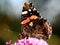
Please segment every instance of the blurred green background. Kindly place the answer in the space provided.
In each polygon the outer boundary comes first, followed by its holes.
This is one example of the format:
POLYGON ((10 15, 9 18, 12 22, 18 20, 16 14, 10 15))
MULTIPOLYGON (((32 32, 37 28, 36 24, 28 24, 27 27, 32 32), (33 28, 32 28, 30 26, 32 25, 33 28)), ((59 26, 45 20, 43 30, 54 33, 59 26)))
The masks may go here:
POLYGON ((13 44, 16 40, 17 42, 18 37, 17 39, 17 36, 21 31, 20 18, 22 9, 24 2, 32 2, 35 6, 40 13, 41 11, 42 16, 48 20, 52 25, 53 29, 53 33, 50 39, 46 41, 51 45, 60 45, 60 4, 59 6, 60 2, 59 0, 8 0, 10 1, 6 0, 0 0, 0 45, 5 45, 5 42, 9 40, 12 40, 13 44))

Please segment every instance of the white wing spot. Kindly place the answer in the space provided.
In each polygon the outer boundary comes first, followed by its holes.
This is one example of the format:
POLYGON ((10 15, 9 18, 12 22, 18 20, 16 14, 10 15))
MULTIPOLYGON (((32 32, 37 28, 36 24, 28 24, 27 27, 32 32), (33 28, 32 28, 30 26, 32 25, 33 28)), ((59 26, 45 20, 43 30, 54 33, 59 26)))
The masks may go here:
POLYGON ((31 12, 31 9, 29 9, 29 12, 31 12))
POLYGON ((27 11, 23 11, 22 14, 27 14, 28 12, 27 11))
POLYGON ((34 8, 33 11, 36 11, 36 8, 34 8))

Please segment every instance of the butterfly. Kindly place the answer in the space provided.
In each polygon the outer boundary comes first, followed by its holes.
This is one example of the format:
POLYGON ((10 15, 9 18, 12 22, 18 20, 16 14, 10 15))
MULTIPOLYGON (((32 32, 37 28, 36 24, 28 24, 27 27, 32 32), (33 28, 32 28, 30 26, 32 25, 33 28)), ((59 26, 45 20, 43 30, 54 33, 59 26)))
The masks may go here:
POLYGON ((49 39, 51 37, 52 33, 52 26, 51 25, 46 19, 42 18, 42 15, 41 17, 39 13, 32 3, 26 3, 25 1, 23 8, 21 16, 21 24, 23 27, 22 31, 22 35, 26 36, 30 37, 29 36, 38 38, 49 39))

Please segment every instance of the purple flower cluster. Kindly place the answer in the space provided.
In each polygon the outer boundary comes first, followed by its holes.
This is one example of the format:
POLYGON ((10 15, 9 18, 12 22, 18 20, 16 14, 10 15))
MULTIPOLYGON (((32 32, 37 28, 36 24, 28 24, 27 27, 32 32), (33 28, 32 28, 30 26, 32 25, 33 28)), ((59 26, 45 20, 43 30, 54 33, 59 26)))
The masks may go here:
POLYGON ((6 45, 48 45, 48 43, 42 39, 32 38, 29 37, 28 39, 26 38, 19 40, 13 44, 11 44, 11 41, 7 42, 6 41, 6 45))
POLYGON ((6 45, 12 45, 12 40, 8 40, 10 41, 6 42, 6 45))

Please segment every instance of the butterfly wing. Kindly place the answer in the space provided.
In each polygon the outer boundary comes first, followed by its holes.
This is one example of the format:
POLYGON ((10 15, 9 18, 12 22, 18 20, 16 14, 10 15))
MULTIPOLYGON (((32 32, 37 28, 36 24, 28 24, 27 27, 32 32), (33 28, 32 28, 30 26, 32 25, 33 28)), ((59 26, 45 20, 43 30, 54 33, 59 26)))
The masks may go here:
POLYGON ((24 26, 22 30, 22 34, 21 32, 23 38, 23 36, 27 37, 25 36, 30 37, 41 38, 45 39, 49 39, 52 34, 52 27, 50 23, 45 19, 40 16, 37 10, 32 4, 33 3, 24 3, 24 4, 21 17, 22 21, 21 20, 21 25, 24 26))

